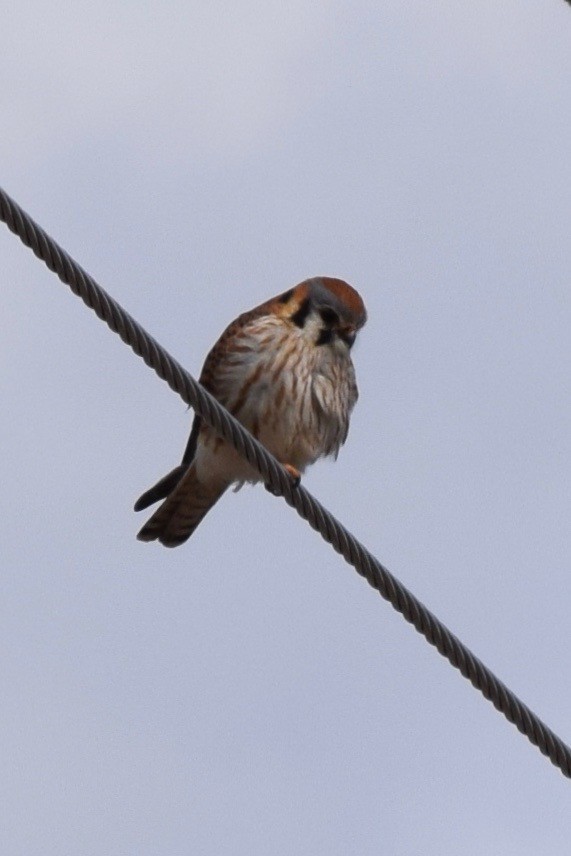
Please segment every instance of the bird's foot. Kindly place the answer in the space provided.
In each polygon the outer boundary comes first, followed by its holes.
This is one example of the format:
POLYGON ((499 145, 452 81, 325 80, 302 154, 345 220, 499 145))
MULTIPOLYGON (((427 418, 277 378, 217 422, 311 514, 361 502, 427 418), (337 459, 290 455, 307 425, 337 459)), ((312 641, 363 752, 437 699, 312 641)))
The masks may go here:
POLYGON ((301 473, 296 468, 289 464, 283 464, 284 468, 288 473, 292 479, 294 489, 295 488, 299 487, 301 480, 301 473))
MULTIPOLYGON (((286 470, 292 481, 292 486, 295 490, 300 484, 301 480, 301 474, 296 468, 291 465, 286 463, 287 464, 283 464, 284 469, 286 470)), ((276 491, 272 488, 270 484, 266 483, 265 486, 267 490, 271 493, 276 496, 280 496, 282 492, 276 491)))

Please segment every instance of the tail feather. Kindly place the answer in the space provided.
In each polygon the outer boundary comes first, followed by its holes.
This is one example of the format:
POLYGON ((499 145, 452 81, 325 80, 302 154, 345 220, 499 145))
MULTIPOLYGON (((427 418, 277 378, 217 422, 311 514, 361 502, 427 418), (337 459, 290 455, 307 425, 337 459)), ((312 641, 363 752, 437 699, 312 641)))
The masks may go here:
POLYGON ((170 494, 138 533, 137 538, 142 541, 150 541, 157 540, 166 547, 178 546, 187 540, 207 513, 224 493, 228 485, 224 484, 212 484, 206 485, 198 480, 194 466, 190 466, 170 494))
POLYGON ((188 465, 183 463, 179 465, 161 479, 152 487, 139 497, 134 506, 135 511, 141 511, 158 501, 167 497, 174 489, 180 481, 188 468, 188 465))

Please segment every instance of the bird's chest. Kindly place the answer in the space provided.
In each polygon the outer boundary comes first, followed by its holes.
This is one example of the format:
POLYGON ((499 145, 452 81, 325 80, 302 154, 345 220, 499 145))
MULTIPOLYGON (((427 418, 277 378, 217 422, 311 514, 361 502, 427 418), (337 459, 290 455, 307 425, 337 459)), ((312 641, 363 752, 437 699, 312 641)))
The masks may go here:
POLYGON ((255 360, 247 373, 246 385, 250 384, 249 394, 242 398, 237 416, 280 460, 290 463, 302 470, 323 455, 335 454, 345 439, 350 411, 356 398, 351 362, 327 348, 321 348, 305 343, 300 337, 292 342, 284 342, 272 357, 262 354, 255 360))

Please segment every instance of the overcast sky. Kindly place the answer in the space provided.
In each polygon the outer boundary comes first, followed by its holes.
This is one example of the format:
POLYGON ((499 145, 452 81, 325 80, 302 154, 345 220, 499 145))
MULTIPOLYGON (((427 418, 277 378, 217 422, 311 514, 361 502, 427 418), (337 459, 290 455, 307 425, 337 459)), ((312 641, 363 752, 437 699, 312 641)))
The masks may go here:
MULTIPOLYGON (((239 313, 309 276, 327 274, 347 279, 363 294, 370 318, 353 353, 361 392, 348 440, 337 462, 319 462, 306 476, 305 485, 569 744, 571 740, 571 487, 571 237, 571 10, 564 0, 328 2, 30 2, 2 10, 0 184, 195 375, 218 334, 239 313)), ((291 510, 260 487, 225 496, 185 546, 172 551, 134 539, 145 517, 131 511, 135 498, 180 459, 192 417, 185 405, 4 227, 0 229, 1 541, 0 610, 2 855, 252 856, 379 856, 549 856, 569 851, 571 784, 291 510)))

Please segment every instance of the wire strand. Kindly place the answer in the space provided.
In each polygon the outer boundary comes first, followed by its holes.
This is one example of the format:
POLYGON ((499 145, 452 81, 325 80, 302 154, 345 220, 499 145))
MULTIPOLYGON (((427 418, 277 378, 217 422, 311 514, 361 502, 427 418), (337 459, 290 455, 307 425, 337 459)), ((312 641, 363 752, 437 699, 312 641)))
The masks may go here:
POLYGON ((293 487, 291 477, 272 455, 221 405, 87 273, 0 187, 0 219, 90 308, 187 403, 191 406, 253 466, 257 469, 272 492, 281 496, 386 600, 478 690, 567 777, 571 779, 571 749, 550 729, 510 690, 438 619, 401 583, 326 509, 303 486, 293 487))

